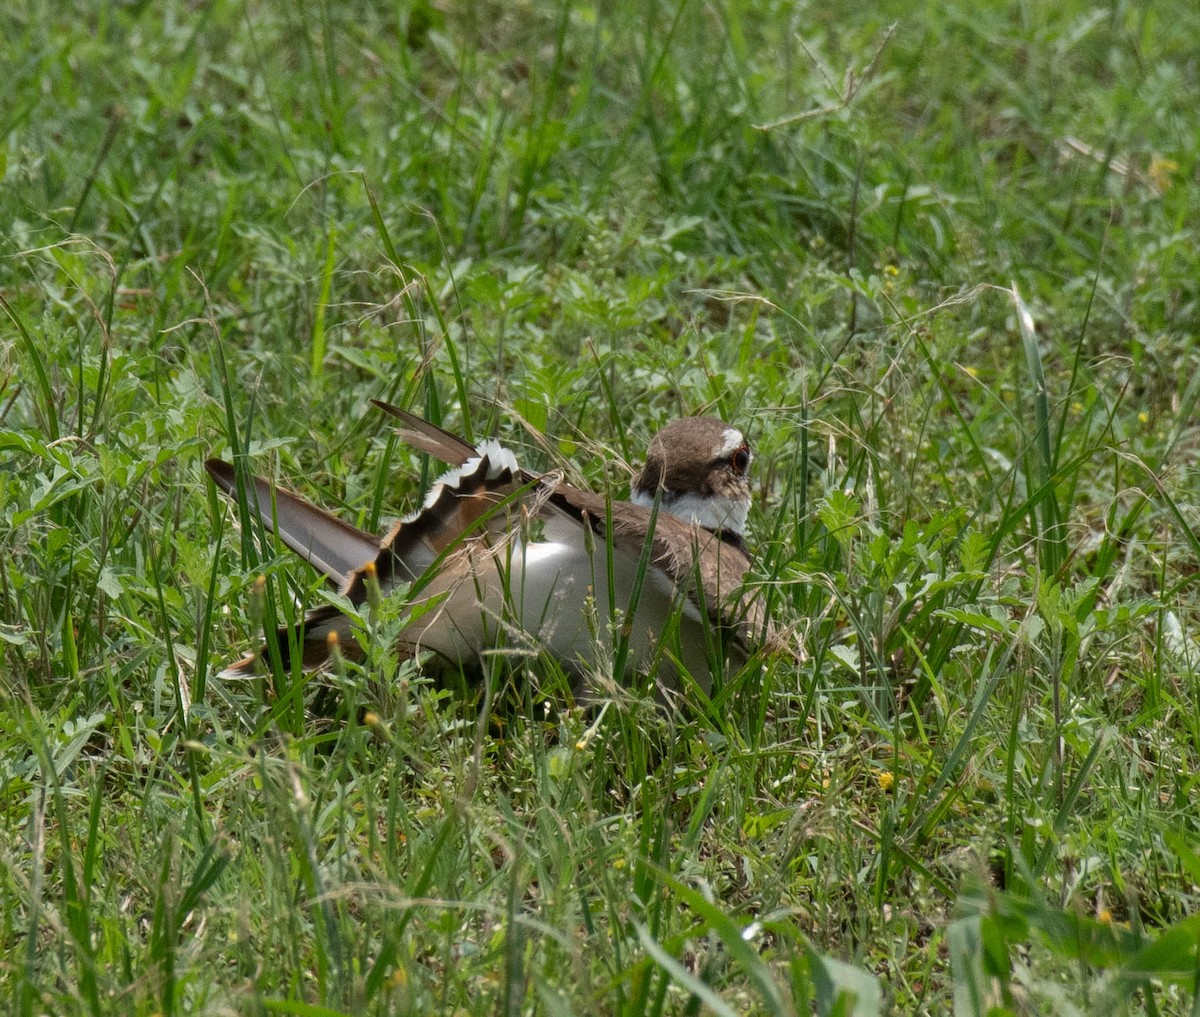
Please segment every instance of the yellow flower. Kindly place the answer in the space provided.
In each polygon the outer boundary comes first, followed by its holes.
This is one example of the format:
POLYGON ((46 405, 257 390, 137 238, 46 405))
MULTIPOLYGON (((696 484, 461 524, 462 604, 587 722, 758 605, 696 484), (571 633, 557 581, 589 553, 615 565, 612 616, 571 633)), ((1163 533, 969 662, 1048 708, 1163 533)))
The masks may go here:
POLYGON ((1169 187, 1172 181, 1172 177, 1179 167, 1176 161, 1156 154, 1151 160, 1147 173, 1155 190, 1160 194, 1164 193, 1169 187))
POLYGON ((891 771, 879 770, 876 773, 876 781, 881 791, 888 792, 892 791, 895 781, 895 776, 891 771))
POLYGON ((363 567, 362 571, 366 585, 368 602, 372 608, 377 609, 382 601, 382 594, 375 561, 369 561, 363 567))

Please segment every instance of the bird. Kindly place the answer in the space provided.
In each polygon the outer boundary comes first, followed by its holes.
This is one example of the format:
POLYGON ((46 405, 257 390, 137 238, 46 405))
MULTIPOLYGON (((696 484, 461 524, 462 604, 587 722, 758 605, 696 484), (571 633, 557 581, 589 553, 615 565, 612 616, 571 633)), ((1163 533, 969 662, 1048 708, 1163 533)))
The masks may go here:
MULTIPOLYGON (((716 677, 733 672, 775 638, 760 589, 745 582, 752 565, 744 534, 750 503, 751 446, 740 430, 712 416, 687 416, 668 423, 654 436, 626 501, 570 485, 559 472, 537 473, 521 468, 515 455, 493 438, 474 444, 405 410, 373 399, 374 405, 398 420, 401 440, 451 467, 431 488, 422 506, 380 537, 357 528, 259 476, 246 480, 247 506, 288 547, 321 572, 356 607, 403 586, 415 617, 399 634, 403 656, 420 656, 437 668, 479 673, 493 653, 549 654, 572 677, 576 692, 614 667, 659 673, 660 688, 679 688, 682 671, 707 695, 716 677)), ((331 603, 309 611, 291 641, 286 626, 277 635, 285 669, 291 669, 288 645, 300 646, 304 671, 326 666, 335 651, 355 655, 352 621, 331 603)), ((203 465, 218 489, 237 501, 238 472, 230 462, 211 458, 203 465)), ((265 648, 225 668, 225 677, 254 674, 265 648)))

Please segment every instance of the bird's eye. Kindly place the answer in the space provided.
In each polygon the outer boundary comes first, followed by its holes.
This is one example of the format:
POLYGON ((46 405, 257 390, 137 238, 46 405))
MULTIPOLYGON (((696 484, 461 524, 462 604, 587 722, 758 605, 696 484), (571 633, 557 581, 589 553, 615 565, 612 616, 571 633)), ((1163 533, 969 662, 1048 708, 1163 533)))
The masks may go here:
POLYGON ((731 466, 736 474, 741 475, 747 471, 750 461, 750 454, 749 450, 746 446, 742 446, 733 452, 731 459, 731 466))

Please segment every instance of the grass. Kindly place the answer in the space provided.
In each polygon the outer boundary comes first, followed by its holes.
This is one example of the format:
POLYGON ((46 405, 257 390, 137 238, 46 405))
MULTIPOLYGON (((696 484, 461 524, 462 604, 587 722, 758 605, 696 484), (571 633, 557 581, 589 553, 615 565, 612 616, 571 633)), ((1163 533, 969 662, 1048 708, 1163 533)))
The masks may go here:
POLYGON ((6 84, 0 166, 0 997, 14 1015, 252 1013, 1195 1013, 1199 995, 1200 650, 1195 625, 1200 136, 1194 113, 1200 16, 1188 2, 796 6, 760 0, 527 4, 23 3, 0 12, 6 84), (481 695, 449 695, 388 650, 405 605, 386 601, 363 620, 374 636, 365 668, 236 684, 214 677, 262 628, 324 597, 318 578, 242 530, 203 478, 202 459, 237 452, 357 525, 377 531, 413 504, 430 472, 396 444, 370 397, 401 403, 470 435, 501 434, 534 466, 565 465, 576 480, 622 492, 652 430, 673 416, 705 409, 743 426, 758 448, 752 536, 777 615, 804 636, 805 662, 772 661, 729 682, 711 703, 668 714, 637 684, 600 713, 545 707, 554 667, 496 668, 481 695))

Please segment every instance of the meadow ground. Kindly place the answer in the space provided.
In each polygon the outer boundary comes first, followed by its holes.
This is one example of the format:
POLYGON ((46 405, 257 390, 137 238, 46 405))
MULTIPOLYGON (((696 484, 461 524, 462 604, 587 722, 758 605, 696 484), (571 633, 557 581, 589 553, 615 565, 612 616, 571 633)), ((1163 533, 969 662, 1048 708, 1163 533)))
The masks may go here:
POLYGON ((186 3, 12 1, 0 16, 0 820, 0 1003, 7 1014, 269 1014, 1196 1013, 1200 957, 1200 622, 1196 404, 1200 386, 1200 7, 1191 0, 801 4, 752 0, 291 3, 281 0, 186 3), (776 617, 803 637, 804 661, 767 660, 666 712, 641 680, 599 710, 571 709, 548 661, 499 665, 481 690, 443 693, 386 648, 405 606, 391 599, 364 619, 369 659, 316 680, 286 673, 229 683, 217 666, 255 644, 263 617, 289 618, 326 595, 316 574, 247 538, 200 468, 205 457, 249 449, 255 466, 371 531, 412 507, 430 468, 400 447, 370 397, 401 403, 474 435, 499 434, 536 467, 567 464, 578 480, 623 494, 649 434, 671 416, 706 410, 742 426, 757 446, 752 541, 776 617))

